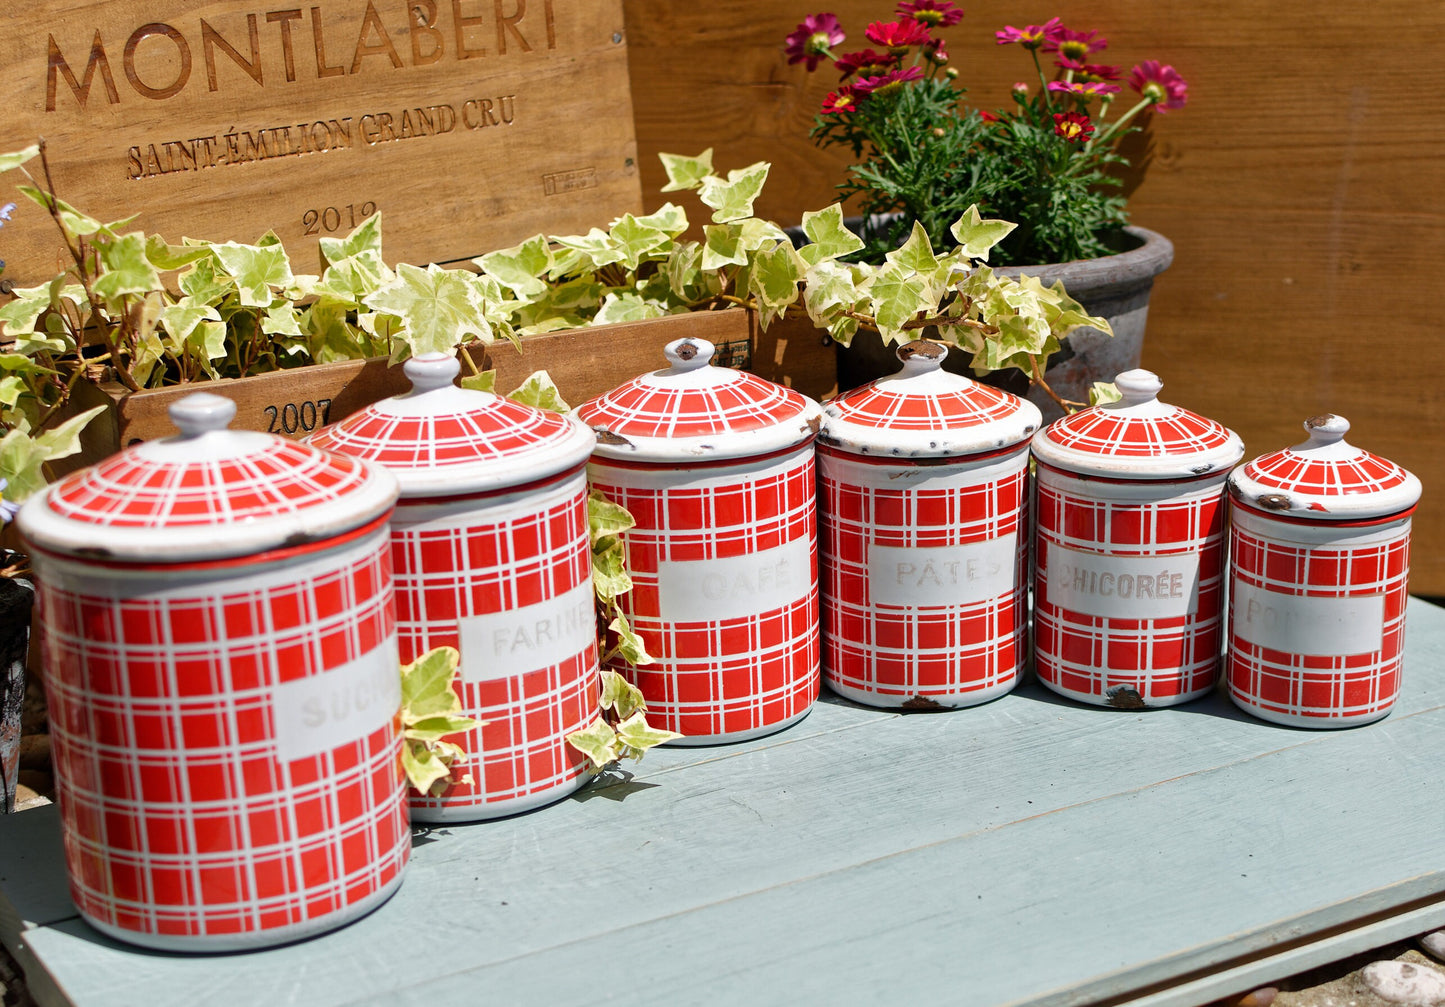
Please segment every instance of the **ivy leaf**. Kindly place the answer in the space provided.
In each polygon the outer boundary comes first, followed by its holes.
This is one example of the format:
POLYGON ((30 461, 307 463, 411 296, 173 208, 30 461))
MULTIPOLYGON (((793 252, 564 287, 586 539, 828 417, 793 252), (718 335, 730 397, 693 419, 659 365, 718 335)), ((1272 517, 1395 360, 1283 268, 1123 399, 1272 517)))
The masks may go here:
POLYGON ((460 703, 452 688, 452 681, 460 664, 460 654, 454 647, 438 647, 422 655, 411 663, 400 667, 403 717, 409 724, 431 716, 450 714, 460 710, 460 703))
POLYGON ((497 372, 495 368, 472 375, 468 375, 461 378, 459 383, 462 388, 482 392, 495 393, 497 372))
POLYGON ((631 272, 636 272, 642 262, 650 255, 671 245, 671 236, 659 228, 644 224, 630 214, 626 214, 615 223, 610 232, 612 240, 620 252, 620 262, 631 272))
POLYGON ((419 719, 407 726, 404 732, 405 737, 427 742, 437 742, 447 736, 467 731, 478 725, 479 721, 472 718, 444 714, 440 714, 419 719))
POLYGON ((758 162, 745 168, 729 171, 726 182, 713 175, 703 180, 698 197, 714 211, 712 218, 715 223, 727 223, 753 216, 753 204, 765 184, 771 165, 767 162, 758 162))
POLYGON ((938 271, 939 261, 934 253, 926 230, 920 222, 915 221, 910 236, 900 248, 887 252, 885 257, 888 262, 910 270, 926 280, 931 278, 938 271))
POLYGON ((712 148, 708 148, 698 155, 692 158, 661 152, 659 156, 669 181, 660 191, 665 192, 696 189, 712 174, 712 148))
POLYGON ((487 315, 487 306, 480 288, 472 275, 460 270, 445 270, 433 263, 425 269, 400 263, 395 280, 364 299, 366 305, 400 318, 404 326, 399 336, 414 357, 434 352, 451 353, 471 335, 486 343, 494 341, 495 336, 487 315))
POLYGON ((613 545, 600 551, 594 549, 592 580, 595 593, 604 603, 610 603, 618 596, 631 590, 633 582, 625 567, 625 554, 620 542, 614 541, 613 545))
POLYGON ((668 313, 663 307, 636 294, 627 292, 619 293, 613 292, 607 294, 594 320, 597 325, 639 321, 646 319, 660 317, 668 313))
MULTIPOLYGON (((684 209, 669 202, 651 214, 634 218, 638 224, 665 232, 669 237, 674 238, 686 231, 688 227, 688 219, 684 209)), ((617 220, 611 226, 615 228, 617 220)))
POLYGON ((18 151, 0 153, 0 173, 6 172, 15 169, 38 155, 39 151, 38 145, 32 145, 18 151))
POLYGON ((799 254, 809 266, 816 266, 824 260, 840 258, 864 247, 864 241, 846 228, 841 204, 836 203, 820 211, 804 212, 802 220, 803 231, 811 243, 798 250, 799 254))
POLYGON ((598 268, 621 260, 622 254, 608 233, 593 227, 586 235, 559 236, 552 239, 555 244, 575 252, 576 256, 569 257, 557 256, 553 268, 549 274, 555 278, 585 269, 594 271, 598 268))
POLYGON ((533 300, 547 291, 547 285, 541 278, 555 263, 546 237, 539 234, 515 246, 493 252, 473 260, 479 266, 490 276, 525 300, 533 300))
POLYGON ((158 289, 160 285, 159 274, 147 256, 145 235, 136 232, 96 245, 102 268, 102 274, 92 287, 97 296, 107 301, 113 301, 126 294, 146 294, 158 289))
POLYGON ((617 734, 605 720, 599 718, 587 727, 566 736, 566 740, 578 751, 589 758, 596 769, 600 770, 620 758, 617 734))
POLYGON ((910 270, 895 263, 889 263, 878 272, 869 290, 872 312, 885 343, 900 340, 904 332, 903 326, 921 311, 933 307, 927 295, 925 282, 910 270))
POLYGON ((27 430, 18 428, 10 430, 0 441, 0 476, 7 480, 4 494, 6 499, 18 503, 44 487, 48 481, 41 468, 45 462, 70 456, 81 450, 80 435, 87 424, 104 410, 105 406, 97 406, 67 420, 53 428, 32 437, 27 430))
POLYGON ((1095 406, 1122 400, 1122 395, 1115 384, 1111 382, 1096 382, 1092 384, 1089 394, 1089 402, 1091 406, 1095 406))
POLYGON ((29 387, 23 378, 13 374, 6 374, 0 381, 0 405, 8 409, 13 409, 21 397, 29 392, 29 387))
POLYGON ((609 500, 599 491, 593 491, 589 496, 587 502, 587 511, 590 540, 594 545, 606 538, 614 538, 635 526, 635 519, 625 508, 609 500))
POLYGON ((78 210, 66 202, 35 187, 27 185, 21 185, 16 187, 32 201, 49 211, 53 201, 57 214, 70 234, 76 236, 86 236, 99 233, 110 235, 114 233, 108 225, 78 210))
POLYGON ((652 727, 647 724, 644 711, 639 710, 622 721, 616 729, 616 735, 620 741, 635 752, 634 758, 640 761, 647 750, 660 744, 682 737, 680 734, 652 727))
POLYGON ((718 270, 730 265, 746 265, 748 261, 747 252, 743 245, 743 231, 740 225, 734 224, 721 225, 711 224, 704 226, 704 241, 701 262, 702 270, 718 270))
POLYGON ((51 285, 47 284, 29 288, 17 288, 12 291, 14 299, 0 308, 0 323, 4 323, 4 333, 11 338, 15 338, 25 333, 34 332, 37 320, 42 313, 50 307, 52 302, 51 285))
POLYGON ((216 304, 226 297, 234 288, 228 277, 217 277, 216 272, 218 261, 211 252, 211 248, 207 246, 203 251, 208 254, 193 263, 189 269, 181 274, 178 279, 179 288, 194 302, 216 304))
POLYGON ((509 399, 540 409, 564 414, 571 410, 546 370, 540 370, 530 375, 522 385, 508 395, 509 399))
POLYGON ((242 306, 268 308, 274 299, 273 290, 284 288, 293 282, 289 260, 283 248, 278 244, 249 246, 229 242, 211 246, 222 267, 235 281, 242 306))
POLYGON ((293 336, 298 337, 303 335, 299 325, 295 306, 288 298, 282 298, 268 308, 262 319, 262 332, 269 335, 293 336))
POLYGON ((608 669, 602 669, 601 674, 603 685, 603 691, 600 703, 603 709, 613 711, 619 720, 628 718, 638 711, 645 711, 646 703, 641 690, 619 673, 608 669))
POLYGON ((986 220, 981 217, 977 205, 973 204, 967 209, 962 217, 950 227, 950 232, 958 242, 963 253, 971 259, 988 260, 989 251, 1000 241, 1016 228, 1017 224, 1002 220, 986 220))
POLYGON ((441 760, 423 741, 415 739, 406 739, 403 745, 401 757, 403 769, 411 785, 421 793, 429 794, 434 786, 449 779, 451 774, 451 767, 441 760))
POLYGON ((764 329, 790 305, 798 299, 798 283, 803 277, 804 265, 790 244, 779 243, 769 251, 756 253, 749 275, 749 289, 754 295, 759 307, 760 323, 764 329))
POLYGON ((382 247, 382 216, 380 212, 376 212, 351 231, 345 238, 322 237, 319 242, 321 251, 328 264, 334 265, 342 261, 364 253, 370 253, 380 258, 382 247))
POLYGON ((158 321, 178 344, 184 342, 201 322, 207 320, 220 322, 221 318, 215 307, 209 304, 199 303, 187 297, 173 304, 167 305, 160 310, 158 321))
POLYGON ((618 636, 619 642, 614 653, 608 658, 619 656, 633 666, 637 667, 653 664, 654 660, 647 651, 642 637, 632 629, 623 613, 618 611, 608 628, 618 636))
POLYGON ((158 235, 150 234, 145 236, 146 255, 151 264, 159 270, 169 271, 179 269, 210 254, 208 248, 184 245, 176 246, 171 245, 158 235))
POLYGON ((203 367, 213 379, 221 377, 213 362, 224 358, 229 354, 226 342, 227 329, 223 322, 215 321, 203 321, 185 338, 185 345, 190 354, 200 361, 203 367))

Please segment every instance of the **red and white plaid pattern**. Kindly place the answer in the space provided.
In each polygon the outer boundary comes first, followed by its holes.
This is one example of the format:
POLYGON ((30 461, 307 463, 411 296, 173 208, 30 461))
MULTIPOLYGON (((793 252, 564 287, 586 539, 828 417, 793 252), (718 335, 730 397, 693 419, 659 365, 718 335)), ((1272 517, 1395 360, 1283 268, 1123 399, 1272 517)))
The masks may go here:
POLYGON ((820 572, 823 618, 823 675, 828 684, 849 699, 895 707, 915 697, 951 706, 971 705, 998 696, 1014 687, 1025 657, 1026 595, 1028 578, 1027 445, 1002 458, 988 462, 922 466, 930 475, 922 485, 910 486, 895 478, 907 465, 870 463, 825 447, 819 447, 820 519, 820 572), (920 550, 945 549, 1000 539, 1015 535, 1016 547, 1002 590, 983 600, 959 603, 891 604, 877 600, 870 584, 870 549, 881 546, 920 550))
POLYGON ((1254 459, 1245 465, 1243 475, 1263 487, 1275 488, 1286 494, 1293 493, 1311 496, 1354 496, 1379 493, 1399 487, 1407 482, 1409 475, 1402 467, 1384 458, 1362 450, 1353 457, 1341 458, 1318 451, 1300 451, 1289 448, 1254 459))
POLYGON ((111 572, 43 555, 39 583, 54 759, 72 897, 83 915, 107 932, 137 943, 170 949, 223 950, 281 942, 337 926, 375 906, 398 884, 410 849, 397 713, 364 737, 289 762, 282 757, 278 719, 297 712, 276 706, 277 691, 358 661, 394 661, 395 631, 389 542, 384 528, 339 548, 316 547, 309 555, 221 578, 209 573, 111 572))
POLYGON ((959 388, 941 391, 932 389, 926 394, 910 391, 907 382, 882 381, 871 383, 849 392, 834 401, 830 412, 851 424, 895 431, 902 435, 912 432, 955 432, 961 429, 1008 421, 1017 416, 1020 410, 1019 400, 1008 393, 976 382, 970 382, 959 388))
POLYGON ((618 466, 595 457, 588 474, 593 487, 630 511, 638 525, 623 536, 634 589, 620 600, 629 622, 642 636, 656 663, 638 669, 619 661, 611 665, 639 686, 647 700, 649 723, 683 734, 695 742, 739 740, 783 726, 806 713, 819 693, 819 644, 814 457, 811 443, 774 459, 688 470, 618 466), (745 616, 701 621, 663 622, 658 572, 660 563, 719 560, 792 546, 806 554, 808 583, 798 601, 745 616))
MULTIPOLYGON (((480 659, 463 649, 457 620, 539 605, 591 583, 585 475, 579 470, 543 488, 499 498, 460 498, 442 505, 399 504, 392 526, 401 661, 408 662, 437 646, 462 649, 464 665, 480 659)), ((482 726, 449 738, 469 752, 469 761, 453 765, 453 785, 439 798, 409 793, 414 818, 430 821, 479 819, 518 812, 561 798, 585 782, 588 759, 565 742, 566 735, 585 727, 599 716, 598 657, 594 632, 588 634, 588 645, 562 660, 522 674, 458 683, 464 715, 484 721, 482 726)))
POLYGON ((603 429, 632 438, 672 438, 720 435, 776 426, 800 416, 808 407, 808 400, 798 392, 745 372, 724 372, 728 379, 698 388, 650 379, 646 374, 578 407, 576 416, 595 429, 603 429))
POLYGON ((1120 485, 1117 490, 1098 480, 1082 481, 1038 464, 1035 505, 1034 602, 1034 641, 1036 668, 1041 681, 1061 694, 1102 704, 1133 691, 1148 706, 1179 704, 1210 690, 1217 680, 1222 644, 1222 600, 1226 511, 1223 475, 1189 483, 1166 481, 1120 485), (1072 611, 1056 602, 1049 582, 1050 550, 1057 547, 1115 557, 1198 557, 1198 598, 1195 613, 1171 618, 1111 618, 1072 611))
MULTIPOLYGON (((1373 528, 1314 526, 1275 520, 1235 504, 1232 525, 1231 630, 1228 667, 1229 690, 1236 703, 1263 719, 1299 726, 1324 727, 1352 726, 1387 715, 1399 692, 1403 659, 1411 519, 1393 518, 1374 523, 1373 528), (1235 604, 1243 586, 1291 599, 1316 599, 1316 606, 1331 605, 1330 599, 1380 599, 1382 616, 1377 648, 1350 654, 1301 654, 1245 640, 1238 631, 1241 615, 1235 604)), ((1309 601, 1292 602, 1308 611, 1309 601)))
POLYGON ((1230 442, 1231 435, 1227 428, 1215 421, 1177 407, 1162 407, 1163 416, 1140 416, 1133 410, 1091 408, 1065 417, 1045 427, 1044 438, 1061 448, 1102 456, 1148 458, 1197 454, 1219 450, 1230 442))
POLYGON ((396 470, 432 470, 502 459, 524 471, 533 456, 549 456, 555 452, 558 440, 568 437, 572 426, 562 415, 526 406, 503 398, 480 397, 484 407, 467 412, 441 413, 433 415, 394 415, 375 406, 318 432, 308 440, 314 446, 366 459, 396 470))
POLYGON ((145 446, 123 452, 65 478, 52 489, 48 498, 49 509, 62 517, 92 524, 121 528, 184 527, 266 521, 280 514, 316 507, 336 508, 338 499, 361 491, 372 478, 363 464, 354 459, 327 453, 297 442, 254 435, 243 443, 255 449, 238 456, 198 460, 179 457, 163 461, 145 446))

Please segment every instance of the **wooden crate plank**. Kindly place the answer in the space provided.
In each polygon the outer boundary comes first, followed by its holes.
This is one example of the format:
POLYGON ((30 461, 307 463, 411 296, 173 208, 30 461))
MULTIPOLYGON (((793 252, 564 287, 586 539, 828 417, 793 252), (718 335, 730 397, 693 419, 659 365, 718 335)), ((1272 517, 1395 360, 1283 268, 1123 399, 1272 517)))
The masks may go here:
MULTIPOLYGON (((621 0, 466 0, 384 3, 344 0, 280 11, 237 0, 154 0, 146 5, 42 0, 10 15, 0 41, 6 115, 0 125, 0 150, 18 149, 45 135, 59 195, 105 221, 139 213, 135 226, 178 240, 183 235, 252 243, 269 229, 281 236, 299 272, 318 272, 320 237, 344 234, 373 212, 384 213, 388 261, 429 262, 470 258, 539 233, 584 232, 640 205, 621 0)), ((26 205, 6 229, 7 278, 21 285, 44 282, 56 271, 58 232, 38 207, 26 205)))
POLYGON ((1013 961, 1037 968, 1035 945, 1048 947, 1033 993, 1088 981, 1097 997, 1157 975, 1185 973, 1444 888, 1435 855, 1445 795, 1432 754, 1445 740, 1445 612, 1412 602, 1405 689, 1397 712, 1381 723, 1346 732, 1295 731, 1248 719, 1218 696, 1171 710, 1122 712, 1065 703, 1032 684, 985 707, 945 714, 902 716, 823 702, 797 729, 742 746, 654 752, 629 784, 593 790, 536 813, 481 825, 438 828, 422 839, 401 892, 375 915, 324 939, 250 955, 198 959, 135 953, 103 940, 78 921, 28 932, 24 939, 77 1004, 113 1003, 117 983, 155 989, 155 1005, 187 1003, 208 988, 246 988, 261 1000, 351 1003, 415 983, 397 964, 426 955, 417 920, 440 917, 467 940, 453 942, 442 974, 466 973, 463 984, 506 999, 573 996, 566 973, 594 982, 576 963, 598 937, 618 946, 672 949, 645 962, 651 979, 686 1003, 708 990, 772 1002, 747 968, 791 995, 811 976, 832 977, 844 989, 871 990, 855 963, 873 939, 895 990, 943 991, 940 970, 982 992, 1013 961), (1126 926, 1116 941, 1096 925, 1126 926), (1250 878, 1225 877, 1236 861, 1250 878))

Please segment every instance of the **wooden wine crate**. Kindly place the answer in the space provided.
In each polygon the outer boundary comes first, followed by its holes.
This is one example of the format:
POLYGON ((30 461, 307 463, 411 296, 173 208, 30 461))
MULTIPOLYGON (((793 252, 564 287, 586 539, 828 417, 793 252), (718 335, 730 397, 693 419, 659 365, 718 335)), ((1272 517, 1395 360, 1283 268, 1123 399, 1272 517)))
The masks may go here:
MULTIPOLYGON (((56 190, 64 200, 106 221, 136 215, 133 226, 177 241, 182 235, 252 243, 269 229, 279 235, 300 272, 319 271, 318 240, 349 231, 372 213, 383 213, 388 261, 457 262, 538 234, 584 231, 641 206, 621 0, 322 0, 300 8, 273 9, 243 0, 151 0, 144 4, 40 0, 0 12, 0 150, 20 149, 45 136, 56 190)), ((40 208, 21 201, 0 243, 7 279, 17 285, 44 282, 62 266, 59 232, 40 208)), ((20 175, 16 171, 0 181, 0 204, 20 175)))

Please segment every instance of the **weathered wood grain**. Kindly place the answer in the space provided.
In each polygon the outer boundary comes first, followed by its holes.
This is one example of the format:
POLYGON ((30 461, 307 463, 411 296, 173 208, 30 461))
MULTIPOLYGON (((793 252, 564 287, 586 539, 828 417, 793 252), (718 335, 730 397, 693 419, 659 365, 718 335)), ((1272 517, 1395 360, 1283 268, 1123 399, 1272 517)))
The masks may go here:
MULTIPOLYGON (((248 955, 192 958, 134 952, 100 938, 76 919, 24 930, 25 952, 75 1004, 115 1004, 139 984, 152 991, 155 1007, 191 1002, 206 989, 244 990, 255 1002, 436 1003, 480 989, 499 1002, 571 1002, 607 983, 591 962, 625 954, 674 1002, 792 1003, 832 996, 850 1001, 972 1003, 1082 1003, 1156 989, 1215 970, 1227 981, 1206 988, 1215 997, 1263 978, 1240 964, 1259 959, 1287 971, 1319 942, 1340 954, 1366 947, 1339 940, 1354 923, 1404 907, 1421 930, 1445 921, 1445 876, 1437 859, 1445 799, 1434 753, 1445 740, 1445 611, 1412 602, 1405 688, 1398 709, 1385 721, 1350 731, 1314 732, 1273 726, 1245 717, 1218 694, 1173 710, 1121 712, 1066 703, 1033 684, 982 708, 909 717, 829 700, 789 731, 732 747, 654 751, 631 778, 597 783, 558 805, 501 821, 429 831, 419 839, 405 885, 380 911, 326 938, 248 955), (442 919, 450 936, 447 955, 423 978, 415 971, 428 946, 421 922, 442 919)), ((11 900, 12 883, 0 867, 0 895, 11 900)), ((61 885, 54 857, 43 871, 61 885)))
MULTIPOLYGON (((1127 67, 1146 57, 1174 64, 1190 84, 1189 105, 1154 121, 1130 153, 1149 170, 1129 177, 1133 221, 1165 233, 1175 243, 1176 263, 1155 282, 1144 362, 1165 378, 1166 397, 1236 428, 1254 455, 1300 441, 1300 421, 1324 409, 1350 418, 1359 444, 1404 464, 1422 478, 1426 493, 1415 523, 1412 590, 1445 595, 1445 343, 1434 307, 1445 290, 1445 212, 1435 194, 1445 190, 1445 161, 1439 157, 1433 97, 1445 84, 1437 43, 1445 26, 1445 6, 1393 0, 1367 6, 1290 1, 1268 4, 1071 0, 1033 9, 987 0, 966 5, 966 20, 949 34, 952 62, 981 108, 1003 106, 1013 80, 1031 81, 1032 66, 1017 46, 996 46, 992 31, 1060 15, 1069 26, 1098 30, 1110 41, 1101 58, 1127 67)), ((781 41, 803 15, 824 8, 837 12, 850 36, 844 48, 863 47, 866 23, 891 16, 889 3, 855 0, 809 6, 730 0, 695 6, 626 0, 644 200, 660 203, 657 151, 694 153, 712 145, 718 167, 732 168, 767 159, 775 166, 757 210, 787 224, 831 201, 848 162, 844 151, 815 149, 806 136, 815 110, 837 77, 786 64, 781 41)))
MULTIPOLYGON (((107 220, 139 214, 135 225, 179 241, 182 235, 253 242, 270 228, 283 239, 300 271, 318 271, 317 239, 344 233, 373 212, 383 212, 389 260, 419 262, 465 259, 537 234, 586 230, 637 206, 638 187, 621 0, 333 0, 287 9, 235 0, 153 0, 145 5, 79 0, 41 0, 3 6, 0 150, 19 149, 45 136, 58 193, 71 203, 107 220)), ((38 207, 23 205, 3 234, 7 277, 18 284, 45 282, 56 270, 58 234, 38 207)))

